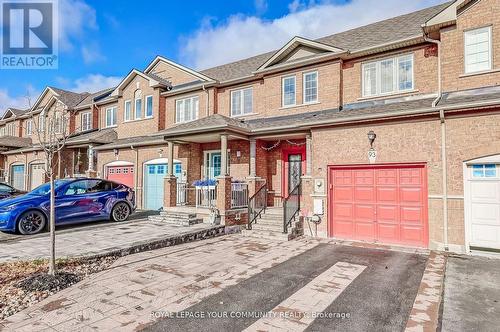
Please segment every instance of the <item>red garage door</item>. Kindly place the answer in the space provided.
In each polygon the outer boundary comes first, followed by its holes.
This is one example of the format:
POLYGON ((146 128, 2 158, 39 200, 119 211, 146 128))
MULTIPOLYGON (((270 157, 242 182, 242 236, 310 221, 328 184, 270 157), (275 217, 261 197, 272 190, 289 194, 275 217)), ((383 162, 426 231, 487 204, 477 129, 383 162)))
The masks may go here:
POLYGON ((427 182, 425 165, 380 165, 358 166, 329 166, 329 236, 345 239, 423 247, 427 247, 428 243, 427 216, 427 182))
POLYGON ((112 166, 108 167, 107 168, 107 179, 113 181, 124 184, 132 188, 134 187, 134 166, 112 166))

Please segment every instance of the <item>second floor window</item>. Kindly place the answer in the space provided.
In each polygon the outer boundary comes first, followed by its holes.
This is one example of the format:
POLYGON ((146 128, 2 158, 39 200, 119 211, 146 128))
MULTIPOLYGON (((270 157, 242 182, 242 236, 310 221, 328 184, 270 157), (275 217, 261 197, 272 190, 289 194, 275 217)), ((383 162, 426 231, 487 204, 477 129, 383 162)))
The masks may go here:
POLYGON ((177 123, 190 121, 198 119, 199 107, 199 99, 196 95, 195 97, 193 97, 176 100, 176 115, 175 122, 177 123))
POLYGON ((318 73, 316 72, 308 72, 310 73, 305 73, 303 76, 304 87, 303 88, 303 102, 306 103, 310 103, 317 102, 318 100, 318 73))
POLYGON ((1 126, 3 127, 0 127, 0 136, 4 136, 6 135, 5 126, 1 126))
POLYGON ((87 131, 91 129, 92 129, 91 116, 91 112, 81 113, 81 131, 87 131))
POLYGON ((236 90, 231 92, 231 115, 236 116, 253 113, 253 88, 246 88, 244 89, 236 90))
POLYGON ((6 124, 6 135, 11 136, 18 136, 16 135, 15 134, 15 124, 13 122, 6 124))
POLYGON ((288 77, 284 77, 282 80, 282 104, 285 108, 287 106, 292 106, 296 104, 296 80, 295 76, 292 76, 288 77))
POLYGON ((413 80, 413 54, 395 57, 362 64, 362 93, 363 97, 367 97, 407 91, 414 89, 413 80))
POLYGON ((117 122, 116 116, 117 114, 116 107, 106 108, 105 126, 107 127, 111 127, 116 126, 117 122))
POLYGON ((152 117, 153 115, 153 96, 146 96, 145 101, 146 105, 145 113, 145 117, 152 117))
POLYGON ((465 73, 470 73, 484 71, 492 69, 491 35, 491 27, 484 27, 482 28, 466 31, 464 37, 464 51, 465 69, 465 73))
POLYGON ((124 121, 128 121, 132 120, 131 107, 131 102, 132 101, 128 100, 124 102, 124 121))
POLYGON ((137 90, 135 93, 135 120, 143 118, 142 117, 142 94, 140 90, 137 90))
POLYGON ((26 135, 28 136, 32 135, 32 120, 27 120, 26 123, 26 135))
POLYGON ((45 130, 45 126, 46 114, 44 110, 43 112, 41 112, 38 118, 39 131, 42 132, 45 130))

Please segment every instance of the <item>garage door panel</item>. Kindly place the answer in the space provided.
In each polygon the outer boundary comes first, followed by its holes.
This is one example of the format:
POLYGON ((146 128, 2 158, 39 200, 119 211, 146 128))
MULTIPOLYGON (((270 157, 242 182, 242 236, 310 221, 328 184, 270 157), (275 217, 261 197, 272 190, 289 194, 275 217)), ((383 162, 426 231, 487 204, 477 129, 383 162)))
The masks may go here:
POLYGON ((479 202, 483 202, 500 203, 500 183, 495 181, 495 182, 491 181, 491 182, 487 181, 477 182, 471 181, 471 201, 474 202, 481 201, 479 202))
POLYGON ((378 228, 378 240, 385 242, 388 241, 388 242, 392 241, 396 242, 399 238, 399 225, 395 224, 391 224, 381 223, 379 222, 377 226, 378 228))
POLYGON ((427 230, 427 201, 425 170, 424 166, 400 166, 374 165, 368 166, 351 167, 352 176, 347 178, 345 169, 330 167, 330 176, 333 186, 330 187, 330 226, 332 236, 351 239, 426 247, 428 239, 427 230), (352 178, 352 185, 342 186, 337 183, 348 183, 352 178), (348 198, 352 200, 347 204, 348 198), (344 177, 349 179, 344 181, 344 177))
POLYGON ((396 187, 378 187, 376 188, 377 194, 377 201, 385 203, 392 203, 397 204, 398 200, 398 188, 396 187))
POLYGON ((352 171, 348 170, 350 171, 342 171, 336 172, 333 179, 335 180, 333 181, 335 185, 352 185, 352 171))
POLYGON ((409 188, 404 187, 400 188, 400 198, 401 204, 405 204, 412 203, 421 204, 422 202, 422 188, 417 187, 415 188, 409 188))
POLYGON ((494 246, 500 242, 500 231, 497 226, 477 224, 472 224, 472 241, 479 243, 489 243, 494 246))
POLYGON ((355 238, 357 239, 364 240, 368 240, 372 241, 375 238, 376 234, 376 225, 372 222, 368 223, 360 222, 356 222, 355 225, 355 234, 356 234, 355 238))
POLYGON ((115 182, 123 184, 130 187, 134 187, 134 166, 126 165, 128 166, 111 166, 107 168, 107 179, 115 182))
POLYGON ((334 192, 335 200, 338 201, 349 201, 349 202, 353 200, 353 188, 351 187, 335 187, 334 192))
POLYGON ((380 222, 387 222, 398 223, 399 221, 399 211, 400 209, 398 205, 378 205, 377 210, 377 220, 380 222))
POLYGON ((375 189, 374 187, 354 187, 353 192, 354 190, 354 200, 356 201, 360 201, 373 202, 376 200, 375 189))
POLYGON ((354 219, 357 221, 366 221, 373 222, 375 219, 375 215, 376 207, 375 205, 355 204, 354 205, 354 219))
POLYGON ((472 215, 472 223, 484 223, 492 225, 496 225, 500 226, 500 203, 495 204, 485 203, 471 203, 472 209, 471 208, 472 215))

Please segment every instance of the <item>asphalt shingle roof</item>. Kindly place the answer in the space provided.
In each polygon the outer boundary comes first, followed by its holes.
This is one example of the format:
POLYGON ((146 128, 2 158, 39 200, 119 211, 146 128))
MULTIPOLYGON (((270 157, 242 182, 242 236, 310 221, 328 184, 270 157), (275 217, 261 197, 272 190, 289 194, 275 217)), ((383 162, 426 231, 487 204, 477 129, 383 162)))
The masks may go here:
POLYGON ((232 129, 246 131, 250 128, 248 124, 243 121, 218 114, 215 114, 210 116, 201 118, 196 120, 180 124, 165 130, 161 131, 154 135, 166 135, 181 134, 185 132, 190 132, 200 130, 218 130, 227 128, 228 129, 232 129))
POLYGON ((72 108, 78 105, 82 100, 86 98, 89 94, 88 92, 80 93, 73 92, 53 87, 49 87, 58 95, 58 99, 67 106, 67 107, 72 108))
POLYGON ((106 96, 110 94, 115 88, 116 87, 114 87, 110 88, 104 89, 94 93, 88 94, 87 95, 83 100, 79 102, 77 106, 80 107, 86 106, 90 106, 94 103, 94 99, 98 99, 106 96))
POLYGON ((0 138, 0 148, 18 148, 30 146, 32 142, 31 138, 20 137, 10 136, 3 136, 1 137, 0 138))
POLYGON ((449 92, 443 93, 441 98, 437 106, 449 106, 469 103, 480 102, 486 102, 494 100, 500 100, 500 86, 492 86, 490 87, 486 87, 474 89, 465 90, 453 92, 449 92))
MULTIPOLYGON (((421 25, 450 5, 451 1, 442 4, 374 23, 317 39, 316 41, 332 46, 346 50, 353 51, 376 46, 420 35, 422 35, 422 30, 421 25)), ((225 81, 239 78, 251 75, 257 69, 276 53, 276 51, 269 52, 226 64, 203 70, 202 69, 201 73, 219 81, 225 81)))
POLYGON ((110 143, 117 140, 117 134, 115 130, 107 128, 109 129, 96 130, 88 132, 80 133, 74 135, 68 138, 66 142, 68 145, 75 144, 91 144, 89 143, 105 144, 110 143))

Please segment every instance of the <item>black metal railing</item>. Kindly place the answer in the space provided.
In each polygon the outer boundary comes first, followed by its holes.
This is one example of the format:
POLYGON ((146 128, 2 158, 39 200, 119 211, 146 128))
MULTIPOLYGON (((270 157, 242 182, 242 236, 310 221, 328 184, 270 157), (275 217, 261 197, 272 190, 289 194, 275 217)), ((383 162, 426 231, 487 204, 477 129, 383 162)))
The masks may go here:
POLYGON ((267 207, 267 191, 268 193, 267 182, 248 200, 248 229, 252 229, 252 223, 256 222, 256 219, 260 217, 267 207))
POLYGON ((299 182, 293 189, 290 193, 288 197, 283 200, 283 209, 284 213, 283 226, 283 232, 288 234, 288 227, 291 226, 292 220, 294 220, 296 216, 300 210, 301 188, 301 182, 299 182))

